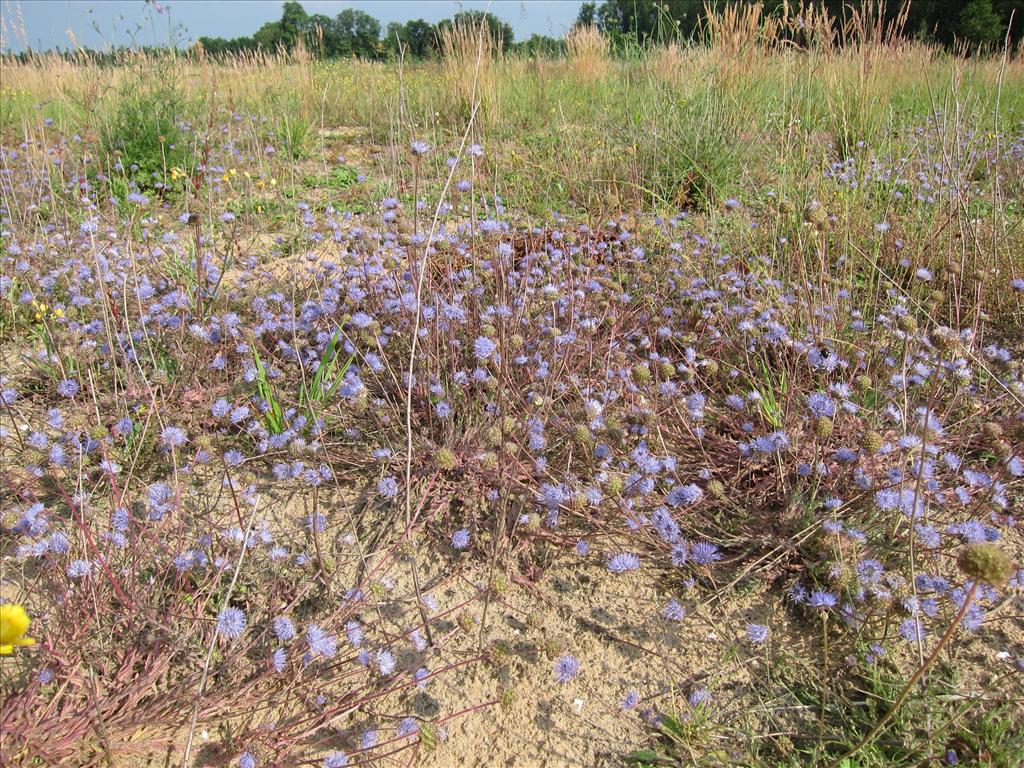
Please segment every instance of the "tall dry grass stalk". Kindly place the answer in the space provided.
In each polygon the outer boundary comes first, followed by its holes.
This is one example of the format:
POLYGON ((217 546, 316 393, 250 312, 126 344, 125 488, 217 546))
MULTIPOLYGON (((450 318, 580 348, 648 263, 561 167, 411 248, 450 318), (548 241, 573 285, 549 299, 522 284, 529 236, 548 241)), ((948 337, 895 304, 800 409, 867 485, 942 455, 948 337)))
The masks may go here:
POLYGON ((780 23, 787 45, 794 47, 799 50, 831 54, 835 52, 839 36, 836 20, 825 7, 806 0, 800 0, 799 5, 792 6, 788 3, 784 5, 780 23))
POLYGON ((584 81, 592 81, 606 76, 609 68, 610 46, 608 39, 595 27, 591 25, 575 27, 566 38, 566 46, 572 71, 577 78, 584 81))
POLYGON ((761 4, 739 4, 727 6, 720 10, 712 3, 705 3, 705 30, 710 48, 724 58, 737 61, 746 58, 753 52, 766 53, 775 50, 778 42, 779 22, 776 18, 764 15, 761 4))
POLYGON ((485 20, 458 23, 448 26, 441 31, 440 37, 443 56, 443 72, 454 107, 467 115, 472 114, 474 105, 479 102, 476 121, 485 125, 490 124, 497 115, 497 98, 495 60, 500 53, 485 20))

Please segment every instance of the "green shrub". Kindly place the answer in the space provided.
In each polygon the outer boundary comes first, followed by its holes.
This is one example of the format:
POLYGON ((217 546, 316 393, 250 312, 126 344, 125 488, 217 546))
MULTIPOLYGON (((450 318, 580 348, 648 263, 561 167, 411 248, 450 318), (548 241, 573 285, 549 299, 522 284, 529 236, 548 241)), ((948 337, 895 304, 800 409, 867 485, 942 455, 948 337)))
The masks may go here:
POLYGON ((172 168, 186 168, 195 154, 188 133, 179 126, 185 111, 184 101, 173 87, 163 86, 149 88, 135 84, 117 100, 117 108, 101 125, 100 140, 110 168, 117 168, 118 159, 125 178, 134 181, 140 189, 153 189, 158 182, 168 183, 172 168))

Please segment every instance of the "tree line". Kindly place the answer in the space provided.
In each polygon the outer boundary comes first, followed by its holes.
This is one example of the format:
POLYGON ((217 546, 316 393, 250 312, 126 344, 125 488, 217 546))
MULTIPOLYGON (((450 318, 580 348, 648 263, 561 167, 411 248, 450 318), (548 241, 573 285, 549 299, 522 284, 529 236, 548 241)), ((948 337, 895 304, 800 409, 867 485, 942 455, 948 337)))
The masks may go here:
MULTIPOLYGON (((1024 0, 912 0, 906 8, 900 0, 889 0, 881 7, 884 24, 889 25, 905 14, 903 35, 948 47, 961 43, 973 46, 999 46, 1009 34, 1011 42, 1020 40, 1020 30, 1024 29, 1024 0)), ((603 2, 584 2, 576 23, 595 26, 617 43, 632 41, 643 43, 693 39, 701 34, 708 6, 720 11, 730 6, 760 3, 766 16, 781 15, 787 5, 786 0, 690 0, 603 0, 603 2)), ((879 9, 878 0, 815 0, 806 4, 826 11, 840 23, 854 11, 869 6, 879 9)), ((787 0, 790 17, 798 13, 800 4, 798 0, 787 0)))
MULTIPOLYGON (((437 54, 446 28, 469 23, 485 25, 494 42, 493 50, 529 54, 562 53, 565 41, 541 35, 516 43, 511 25, 490 13, 465 10, 434 25, 422 19, 390 23, 383 30, 380 22, 365 11, 347 9, 332 18, 322 14, 307 14, 300 2, 284 2, 281 20, 265 24, 251 36, 230 39, 201 37, 199 41, 207 53, 214 55, 260 49, 292 49, 301 39, 308 49, 324 58, 355 57, 373 60, 393 58, 401 52, 415 58, 427 58, 437 54)), ((592 25, 604 32, 616 46, 632 42, 642 44, 695 39, 701 36, 708 7, 721 11, 730 5, 760 3, 765 15, 782 15, 787 0, 655 0, 606 0, 583 3, 575 25, 592 25)), ((883 5, 883 20, 887 25, 904 15, 903 35, 949 47, 961 42, 973 46, 999 46, 1010 31, 1012 40, 1020 39, 1013 29, 1024 26, 1024 0, 915 0, 906 9, 900 0, 891 0, 883 5)), ((866 5, 878 6, 878 0, 816 0, 813 4, 841 22, 850 12, 866 5)), ((800 3, 788 0, 789 10, 792 15, 800 3)))
MULTIPOLYGON (((492 50, 523 55, 559 55, 565 52, 565 40, 536 34, 524 41, 515 41, 511 24, 486 11, 463 11, 436 24, 421 19, 390 23, 384 29, 378 20, 362 10, 346 9, 334 16, 307 13, 299 1, 283 2, 281 19, 264 24, 253 35, 231 38, 200 36, 198 44, 206 54, 215 57, 254 51, 291 51, 300 43, 315 56, 323 58, 357 57, 368 60, 391 60, 401 55, 422 60, 439 55, 446 30, 459 25, 484 25, 492 39, 492 50)), ((614 48, 700 39, 705 29, 707 6, 721 11, 732 5, 760 3, 765 15, 782 15, 787 0, 650 0, 597 0, 583 3, 574 26, 595 26, 609 38, 614 48)), ((914 0, 906 10, 899 0, 884 3, 884 21, 889 24, 905 11, 904 35, 951 48, 957 44, 997 47, 1008 38, 1012 48, 1021 38, 1020 30, 1024 29, 1024 0, 914 0)), ((870 5, 878 8, 878 0, 814 0, 808 4, 825 10, 839 23, 854 10, 870 5)), ((68 57, 85 55, 100 63, 115 63, 123 51, 58 51, 58 55, 68 57)), ((5 58, 21 59, 31 56, 31 50, 15 55, 5 54, 5 58)), ((791 16, 800 4, 795 0, 788 0, 791 16)), ((165 52, 158 48, 144 48, 150 55, 165 52)))
POLYGON ((439 54, 445 30, 457 25, 483 25, 495 42, 494 49, 504 52, 532 53, 557 53, 563 50, 565 42, 548 36, 536 35, 517 44, 511 25, 493 14, 479 11, 463 11, 435 25, 421 18, 402 23, 390 22, 385 29, 378 20, 362 10, 345 9, 332 18, 322 14, 308 14, 299 2, 292 0, 283 4, 281 20, 264 24, 253 35, 229 39, 217 37, 200 37, 198 41, 206 53, 213 56, 259 50, 292 50, 300 41, 311 52, 324 58, 357 57, 370 60, 394 59, 400 53, 415 58, 426 58, 439 54))

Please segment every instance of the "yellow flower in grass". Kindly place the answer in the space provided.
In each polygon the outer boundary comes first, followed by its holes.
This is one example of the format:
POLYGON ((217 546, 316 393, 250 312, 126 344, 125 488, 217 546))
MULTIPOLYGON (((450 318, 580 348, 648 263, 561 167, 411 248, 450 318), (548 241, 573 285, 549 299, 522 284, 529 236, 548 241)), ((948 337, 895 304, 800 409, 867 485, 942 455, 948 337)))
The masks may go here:
POLYGON ((25 636, 30 624, 30 619, 22 606, 17 604, 0 604, 0 655, 12 655, 14 646, 33 645, 35 640, 25 636))

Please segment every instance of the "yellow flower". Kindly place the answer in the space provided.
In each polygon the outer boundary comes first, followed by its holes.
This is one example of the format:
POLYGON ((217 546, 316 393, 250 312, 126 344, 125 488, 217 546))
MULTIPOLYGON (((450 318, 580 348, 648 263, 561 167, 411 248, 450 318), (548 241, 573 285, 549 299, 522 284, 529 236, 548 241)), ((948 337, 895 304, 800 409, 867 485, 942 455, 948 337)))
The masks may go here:
POLYGON ((0 655, 12 655, 13 647, 34 644, 34 639, 24 636, 30 626, 30 619, 22 606, 17 604, 0 604, 0 655))

